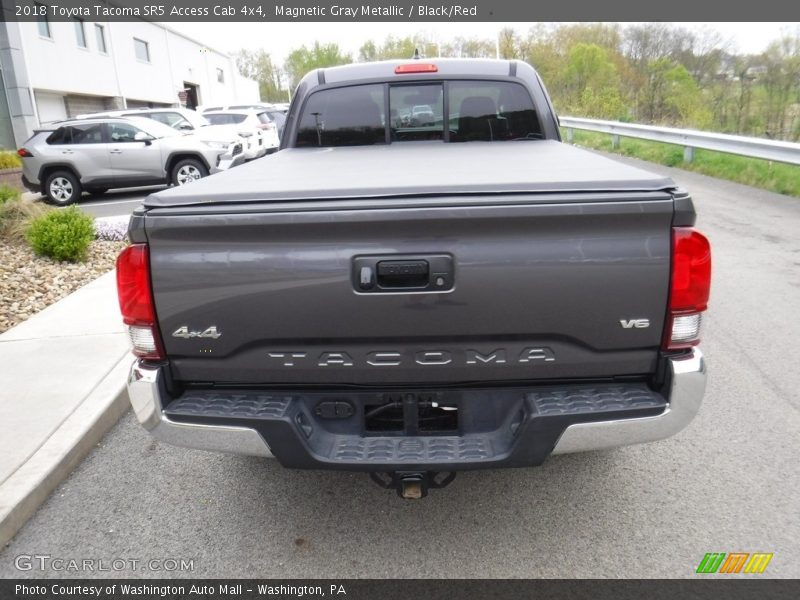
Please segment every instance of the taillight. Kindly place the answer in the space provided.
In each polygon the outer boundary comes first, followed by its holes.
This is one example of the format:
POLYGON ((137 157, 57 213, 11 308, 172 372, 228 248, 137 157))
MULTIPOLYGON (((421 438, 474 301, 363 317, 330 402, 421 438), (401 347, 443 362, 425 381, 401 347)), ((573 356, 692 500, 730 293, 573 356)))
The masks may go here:
POLYGON ((143 358, 154 359, 164 359, 163 347, 156 320, 149 273, 149 250, 147 244, 133 244, 122 251, 117 260, 116 271, 118 297, 123 320, 127 326, 134 354, 143 358))
POLYGON ((23 147, 23 148, 18 149, 17 154, 21 157, 25 158, 34 156, 29 150, 23 147))
POLYGON ((674 227, 672 231, 672 267, 668 313, 665 328, 663 348, 669 350, 673 350, 694 346, 699 342, 702 314, 707 308, 710 289, 711 267, 711 256, 710 245, 706 237, 693 228, 687 227, 674 227))
POLYGON ((395 69, 395 74, 404 74, 427 73, 434 73, 438 72, 438 68, 435 64, 427 63, 412 63, 408 64, 398 65, 395 69))

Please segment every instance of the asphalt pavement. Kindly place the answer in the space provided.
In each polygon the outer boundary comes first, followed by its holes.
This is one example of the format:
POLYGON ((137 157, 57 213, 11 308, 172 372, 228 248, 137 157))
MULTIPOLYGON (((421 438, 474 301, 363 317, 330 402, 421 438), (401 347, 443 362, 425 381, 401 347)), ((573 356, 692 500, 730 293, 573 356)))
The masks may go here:
POLYGON ((710 238, 714 253, 714 278, 703 346, 709 365, 709 384, 701 412, 688 429, 667 441, 603 452, 551 457, 541 468, 460 473, 452 485, 420 501, 404 501, 371 483, 364 474, 284 470, 277 462, 181 449, 154 441, 128 413, 0 554, 0 577, 117 576, 296 577, 691 577, 706 552, 774 552, 764 577, 800 577, 800 476, 798 343, 800 327, 800 200, 669 168, 647 165, 651 170, 667 173, 692 193, 699 214, 698 225, 710 238), (118 572, 68 572, 46 569, 19 570, 34 554, 66 559, 124 560, 127 566, 118 572), (166 571, 183 560, 187 570, 166 571))
MULTIPOLYGON (((77 206, 84 212, 96 218, 126 215, 130 215, 133 210, 141 204, 147 195, 164 188, 164 186, 145 187, 113 190, 101 195, 93 196, 84 194, 77 206)), ((44 200, 40 194, 28 193, 28 198, 44 200)))

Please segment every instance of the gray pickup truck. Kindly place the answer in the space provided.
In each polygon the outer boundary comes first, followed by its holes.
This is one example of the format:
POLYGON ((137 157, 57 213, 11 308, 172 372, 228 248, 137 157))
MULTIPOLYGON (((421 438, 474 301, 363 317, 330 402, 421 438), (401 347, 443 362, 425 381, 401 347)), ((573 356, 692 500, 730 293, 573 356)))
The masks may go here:
POLYGON ((710 249, 706 238, 693 228, 696 216, 690 197, 669 179, 560 142, 557 119, 541 80, 531 66, 519 61, 440 59, 359 64, 313 71, 300 82, 288 115, 281 151, 229 172, 149 196, 130 221, 130 244, 116 264, 120 303, 137 357, 128 382, 130 399, 138 420, 159 440, 181 446, 277 458, 284 467, 368 471, 375 481, 409 499, 450 483, 458 470, 539 465, 551 454, 591 450, 663 439, 683 429, 697 413, 707 380, 704 359, 697 345, 710 286, 710 249), (421 122, 406 118, 419 105, 429 106, 434 117, 421 122))

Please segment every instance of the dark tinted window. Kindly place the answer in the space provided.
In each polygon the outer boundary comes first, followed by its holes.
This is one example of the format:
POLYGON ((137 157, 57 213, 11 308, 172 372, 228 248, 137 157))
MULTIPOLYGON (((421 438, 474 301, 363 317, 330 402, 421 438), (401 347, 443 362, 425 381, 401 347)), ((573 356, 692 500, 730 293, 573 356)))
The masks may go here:
POLYGON ((459 142, 470 141, 502 141, 542 137, 541 131, 535 109, 528 91, 522 85, 506 82, 480 82, 454 81, 449 84, 449 104, 450 140, 459 142))
POLYGON ((113 123, 109 125, 110 131, 110 138, 113 143, 126 143, 135 141, 135 135, 142 130, 130 124, 126 123, 113 123))
POLYGON ((443 88, 441 84, 426 84, 424 85, 411 85, 391 86, 390 91, 390 115, 391 137, 393 141, 443 140, 443 88))
POLYGON ((385 104, 383 85, 363 85, 325 90, 312 94, 306 102, 301 118, 296 141, 296 146, 344 146, 381 144, 385 142, 384 108, 385 104))
POLYGON ((309 97, 303 110, 296 139, 296 146, 336 146, 384 143, 388 123, 391 142, 419 140, 437 140, 448 139, 452 142, 485 141, 505 141, 543 138, 541 126, 531 95, 523 85, 511 82, 462 80, 448 82, 448 115, 444 114, 444 86, 440 83, 398 84, 389 86, 389 114, 386 120, 384 85, 363 85, 317 91, 309 97))
POLYGON ((62 127, 57 130, 47 138, 47 143, 51 145, 104 143, 103 134, 105 125, 101 123, 89 123, 87 124, 76 124, 62 127))
POLYGON ((283 127, 286 121, 286 115, 279 111, 269 111, 267 113, 270 117, 279 127, 283 127))
POLYGON ((46 140, 47 144, 52 145, 58 145, 67 143, 71 143, 71 132, 67 138, 67 134, 69 133, 69 127, 61 127, 56 130, 49 135, 46 140))

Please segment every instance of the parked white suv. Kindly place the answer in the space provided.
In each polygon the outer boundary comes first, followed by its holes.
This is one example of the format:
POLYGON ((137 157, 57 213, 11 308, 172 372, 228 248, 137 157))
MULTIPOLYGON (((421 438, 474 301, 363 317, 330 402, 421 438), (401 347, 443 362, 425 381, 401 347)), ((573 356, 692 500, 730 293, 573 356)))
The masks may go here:
POLYGON ((239 128, 240 135, 251 134, 246 137, 245 155, 248 160, 259 157, 277 150, 280 144, 277 126, 270 117, 265 109, 227 109, 229 110, 210 111, 202 114, 213 125, 234 125, 239 128))
POLYGON ((54 123, 43 129, 37 130, 18 152, 23 162, 23 184, 30 190, 44 194, 50 203, 65 205, 78 201, 83 191, 93 194, 105 193, 108 189, 163 184, 182 185, 244 162, 243 146, 232 136, 222 140, 205 140, 194 134, 179 131, 150 119, 109 117, 103 118, 72 120, 54 123))
POLYGON ((204 114, 206 113, 233 110, 254 110, 257 112, 265 111, 271 121, 275 123, 279 138, 283 137, 282 136, 286 121, 286 113, 288 112, 289 104, 283 103, 272 103, 258 102, 256 103, 209 107, 204 107, 200 112, 204 114))

